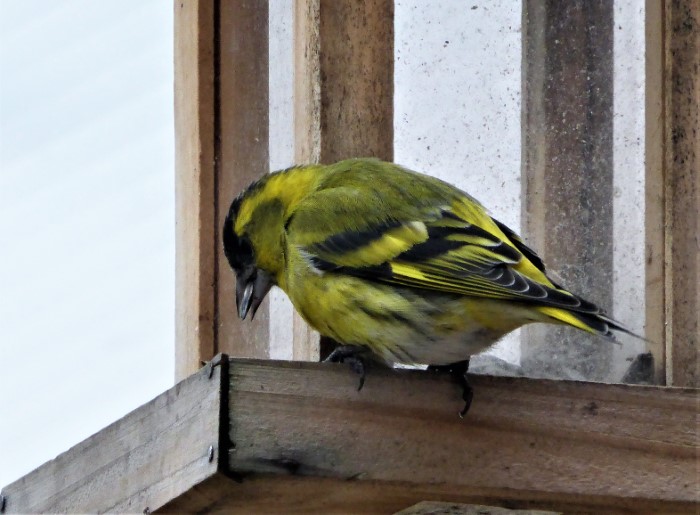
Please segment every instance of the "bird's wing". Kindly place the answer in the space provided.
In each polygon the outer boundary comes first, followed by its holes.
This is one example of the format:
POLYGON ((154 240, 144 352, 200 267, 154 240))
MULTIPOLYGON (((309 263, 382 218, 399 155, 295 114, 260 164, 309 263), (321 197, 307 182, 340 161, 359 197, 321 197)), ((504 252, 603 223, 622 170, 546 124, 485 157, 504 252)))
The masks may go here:
POLYGON ((484 298, 534 302, 539 305, 587 313, 599 313, 596 306, 558 287, 545 275, 542 261, 515 233, 489 216, 480 204, 464 194, 448 197, 438 195, 426 202, 423 196, 412 204, 392 204, 392 200, 375 201, 353 189, 337 188, 316 193, 300 206, 295 214, 289 243, 295 245, 311 266, 320 273, 335 273, 351 275, 373 281, 431 291, 452 293, 484 298))

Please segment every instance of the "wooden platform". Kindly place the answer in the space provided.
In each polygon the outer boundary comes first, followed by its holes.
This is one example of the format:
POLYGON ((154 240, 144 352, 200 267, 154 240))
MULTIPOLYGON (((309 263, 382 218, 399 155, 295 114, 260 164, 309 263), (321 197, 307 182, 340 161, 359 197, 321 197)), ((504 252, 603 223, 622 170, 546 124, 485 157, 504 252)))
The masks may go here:
POLYGON ((465 420, 459 419, 460 392, 447 376, 421 371, 370 370, 364 390, 357 392, 357 378, 346 366, 314 363, 238 360, 219 355, 214 362, 150 402, 2 490, 6 512, 180 512, 184 511, 242 513, 394 513, 426 500, 572 512, 696 512, 700 506, 698 478, 698 390, 474 376, 475 401, 465 420))

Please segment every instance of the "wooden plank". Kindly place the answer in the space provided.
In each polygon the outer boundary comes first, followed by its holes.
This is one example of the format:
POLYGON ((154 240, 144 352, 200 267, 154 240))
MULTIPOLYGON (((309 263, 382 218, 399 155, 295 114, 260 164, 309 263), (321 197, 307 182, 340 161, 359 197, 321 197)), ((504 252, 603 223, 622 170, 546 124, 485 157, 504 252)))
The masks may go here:
MULTIPOLYGON (((203 482, 190 492, 174 500, 158 511, 165 513, 218 513, 245 514, 254 513, 277 514, 300 514, 304 513, 343 514, 353 513, 372 514, 391 514, 411 507, 416 504, 415 499, 482 499, 488 503, 488 493, 467 488, 459 492, 450 491, 444 485, 410 485, 372 481, 351 481, 326 478, 291 476, 257 475, 238 482, 219 474, 203 482)), ((536 495, 530 495, 530 500, 519 499, 516 504, 548 504, 552 501, 536 500, 536 495)), ((556 504, 579 512, 582 505, 563 501, 556 504)), ((514 501, 500 499, 498 504, 509 505, 514 501)), ((629 513, 629 511, 613 510, 605 513, 629 513)), ((450 501, 451 505, 460 501, 450 501)), ((526 513, 545 513, 538 511, 526 513)), ((523 511, 515 511, 520 515, 523 511)))
MULTIPOLYGON (((231 472, 252 476, 241 487, 247 506, 279 511, 279 500, 264 489, 267 504, 257 505, 250 497, 260 476, 312 476, 314 480, 305 493, 321 490, 318 477, 339 480, 347 487, 366 482, 380 482, 381 499, 365 498, 365 503, 386 503, 401 497, 404 508, 423 500, 468 502, 524 508, 620 511, 695 511, 700 498, 696 477, 699 437, 696 423, 698 390, 474 376, 475 401, 465 420, 456 415, 461 406, 459 388, 443 375, 417 371, 370 370, 364 390, 357 392, 357 376, 343 365, 233 360, 230 369, 231 472)), ((299 489, 287 487, 284 503, 302 502, 294 494, 299 489)))
MULTIPOLYGON (((613 2, 571 2, 528 0, 523 3, 524 12, 523 23, 523 234, 530 245, 538 251, 550 270, 559 273, 565 286, 600 305, 610 313, 612 305, 613 236, 613 2)), ((600 340, 594 336, 560 327, 533 325, 523 331, 522 365, 528 375, 610 381, 612 366, 612 347, 600 345, 600 340)))
POLYGON ((646 0, 645 5, 645 239, 645 286, 645 335, 649 339, 648 348, 654 358, 654 374, 656 384, 666 384, 666 352, 665 253, 665 192, 664 157, 665 138, 664 69, 664 2, 656 0, 646 0))
POLYGON ((176 340, 175 344, 176 378, 183 379, 198 369, 202 360, 210 359, 214 354, 215 312, 215 275, 216 264, 214 240, 219 240, 215 230, 215 205, 213 201, 215 188, 214 150, 214 3, 203 0, 181 1, 175 0, 174 8, 175 127, 175 143, 176 251, 176 340))
POLYGON ((246 186, 269 171, 269 149, 268 142, 269 120, 268 71, 268 1, 221 0, 219 18, 219 51, 218 132, 220 140, 218 150, 217 227, 216 251, 217 255, 217 303, 218 307, 217 344, 215 351, 241 357, 269 357, 269 299, 265 300, 257 312, 253 322, 239 320, 235 306, 235 278, 223 253, 220 234, 230 203, 246 186))
POLYGON ((321 137, 321 162, 328 163, 351 157, 377 157, 389 161, 393 160, 393 41, 394 37, 393 20, 394 0, 366 0, 360 3, 353 0, 320 0, 320 54, 321 104, 320 115, 321 137))
POLYGON ((424 501, 411 507, 396 513, 396 515, 555 515, 560 512, 545 511, 537 510, 514 510, 503 508, 481 505, 424 501))
MULTIPOLYGON (((320 162, 329 163, 352 157, 376 157, 391 161, 393 157, 393 0, 295 0, 295 158, 298 163, 320 162)), ((295 313, 293 336, 293 359, 315 360, 329 350, 319 351, 318 334, 308 328, 302 319, 295 313)))
POLYGON ((568 513, 595 513, 618 514, 643 513, 694 513, 693 506, 686 503, 630 502, 613 498, 598 498, 594 505, 586 497, 545 495, 534 492, 513 492, 504 497, 503 491, 465 487, 455 491, 452 485, 430 484, 410 484, 379 481, 353 480, 297 476, 255 475, 238 484, 216 477, 217 484, 199 498, 202 502, 185 505, 186 509, 167 509, 173 513, 216 513, 247 514, 251 513, 282 514, 320 513, 327 514, 391 514, 414 505, 422 499, 427 499, 453 503, 477 503, 525 509, 529 506, 568 513))
POLYGON ((700 103, 700 4, 695 0, 666 0, 665 5, 665 108, 665 123, 666 219, 666 236, 667 348, 667 384, 700 387, 700 175, 698 171, 700 151, 700 114, 698 110, 700 103))
MULTIPOLYGON (((294 9, 294 67, 295 71, 294 88, 294 126, 295 130, 294 149, 294 158, 296 163, 316 163, 321 161, 321 80, 320 57, 320 0, 295 0, 294 9)), ((292 324, 292 355, 294 360, 319 361, 319 334, 308 326, 298 313, 294 310, 292 324)))
POLYGON ((210 371, 205 368, 139 408, 3 489, 7 513, 104 512, 143 512, 155 510, 225 467, 219 460, 225 460, 228 447, 225 429, 228 425, 220 412, 222 400, 227 397, 227 359, 210 371))
POLYGON ((691 513, 700 508, 700 494, 695 473, 700 441, 696 424, 698 389, 627 386, 478 376, 472 377, 477 396, 466 420, 455 415, 461 406, 459 389, 444 375, 415 371, 371 370, 364 390, 356 392, 357 377, 342 365, 219 359, 210 367, 206 367, 168 391, 2 490, 8 513, 61 512, 145 512, 149 511, 215 513, 393 513, 423 501, 482 504, 509 508, 618 513, 638 512, 691 513))

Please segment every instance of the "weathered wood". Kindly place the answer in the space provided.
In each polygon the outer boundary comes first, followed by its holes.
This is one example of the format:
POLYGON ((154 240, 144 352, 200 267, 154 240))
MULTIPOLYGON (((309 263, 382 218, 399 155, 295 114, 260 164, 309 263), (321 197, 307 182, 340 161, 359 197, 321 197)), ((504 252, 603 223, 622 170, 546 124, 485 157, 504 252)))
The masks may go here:
POLYGON ((665 95, 665 126, 666 220, 666 238, 667 346, 667 383, 679 386, 700 387, 700 175, 698 171, 700 151, 700 23, 700 4, 695 0, 665 0, 665 49, 664 89, 665 95))
MULTIPOLYGON (((393 0, 295 0, 295 158, 298 163, 320 162, 329 163, 352 157, 376 157, 387 160, 393 160, 393 0)), ((293 336, 293 354, 295 359, 317 360, 320 354, 318 334, 308 328, 302 319, 295 313, 293 336)))
POLYGON ((445 376, 424 372, 371 369, 364 390, 356 392, 357 378, 348 367, 330 364, 235 360, 220 359, 143 406, 2 490, 8 513, 39 512, 137 512, 150 511, 216 513, 393 513, 425 500, 571 512, 692 512, 700 508, 696 469, 699 442, 696 422, 698 390, 689 389, 611 385, 472 376, 476 396, 471 411, 463 421, 456 414, 461 405, 459 388, 445 376))
POLYGON ((217 238, 215 214, 214 117, 215 110, 214 93, 214 3, 206 0, 174 1, 175 39, 174 60, 175 80, 175 145, 176 253, 176 339, 175 343, 176 379, 183 379, 198 369, 201 360, 209 359, 214 355, 215 313, 215 276, 216 262, 214 242, 217 238))
POLYGON ((619 514, 642 513, 694 513, 693 505, 688 503, 630 502, 614 498, 598 498, 594 505, 584 495, 580 499, 571 495, 540 494, 536 492, 506 492, 481 488, 463 487, 456 491, 453 485, 402 483, 382 481, 352 480, 314 477, 267 475, 255 475, 238 484, 220 477, 208 480, 201 485, 209 490, 195 500, 190 497, 184 505, 179 504, 179 499, 166 507, 168 512, 220 513, 243 514, 257 513, 272 514, 346 514, 350 513, 367 514, 391 514, 414 505, 424 499, 463 503, 495 504, 507 507, 534 507, 569 513, 594 513, 619 514))
POLYGON ((225 412, 222 418, 221 405, 228 392, 226 368, 229 362, 225 359, 222 364, 213 368, 211 376, 208 368, 204 368, 148 403, 3 489, 7 513, 104 512, 143 512, 147 509, 154 510, 186 492, 225 466, 219 462, 226 459, 226 452, 219 453, 221 446, 228 450, 225 412), (209 460, 210 445, 213 459, 209 460))
POLYGON ((175 79, 176 145, 177 252, 176 319, 176 378, 184 378, 221 350, 235 356, 254 357, 269 357, 269 320, 267 299, 258 310, 255 321, 242 323, 235 314, 235 278, 223 254, 221 229, 231 201, 245 186, 268 171, 268 5, 266 1, 221 0, 213 1, 175 2, 175 79))
POLYGON ((645 259, 645 335, 649 339, 648 348, 654 358, 654 374, 656 384, 666 384, 666 345, 665 230, 665 192, 664 159, 665 134, 664 121, 664 2, 657 0, 646 0, 645 5, 645 259))
POLYGON ((537 510, 514 510, 503 508, 481 505, 424 501, 411 507, 396 513, 395 515, 555 515, 560 512, 545 511, 537 510))
MULTIPOLYGON (((321 161, 321 80, 320 57, 320 0, 295 0, 294 11, 294 66, 295 70, 294 93, 294 126, 295 130, 294 149, 294 158, 296 163, 316 163, 321 161)), ((319 361, 319 334, 308 326, 298 313, 294 310, 292 324, 292 355, 294 360, 319 361)))
MULTIPOLYGON (((345 481, 346 485, 373 481, 405 488, 400 494, 402 501, 436 500, 501 505, 507 498, 509 507, 570 508, 597 510, 658 510, 694 511, 699 500, 695 471, 698 449, 697 390, 474 376, 475 400, 465 421, 456 416, 461 406, 459 388, 444 376, 414 371, 370 370, 364 390, 357 392, 357 377, 348 367, 325 364, 248 361, 232 361, 230 372, 231 471, 255 478, 260 474, 324 477, 345 481)), ((275 511, 273 501, 267 494, 269 511, 275 511)))
POLYGON ((217 255, 217 340, 215 352, 225 352, 232 356, 269 358, 269 299, 265 300, 256 313, 254 321, 241 321, 236 314, 235 297, 235 277, 224 255, 221 240, 221 229, 230 204, 235 197, 254 180, 269 172, 269 146, 268 141, 269 119, 268 70, 268 1, 264 0, 252 2, 244 0, 221 0, 219 18, 219 68, 217 133, 219 138, 217 155, 218 177, 216 201, 218 205, 216 237, 214 243, 217 255))
MULTIPOLYGON (((613 243, 613 3, 608 1, 572 2, 529 0, 524 2, 523 33, 523 236, 540 254, 551 270, 559 273, 565 286, 584 297, 588 297, 609 312, 612 305, 613 243)), ((603 346, 595 336, 558 327, 535 325, 524 329, 522 364, 527 374, 595 380, 611 380, 612 348, 603 346)))

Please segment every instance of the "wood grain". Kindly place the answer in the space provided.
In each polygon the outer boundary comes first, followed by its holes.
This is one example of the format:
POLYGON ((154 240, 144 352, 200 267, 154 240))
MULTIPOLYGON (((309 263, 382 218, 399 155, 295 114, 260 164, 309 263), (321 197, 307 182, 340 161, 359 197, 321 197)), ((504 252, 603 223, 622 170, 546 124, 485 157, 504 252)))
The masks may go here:
POLYGON ((374 481, 405 485, 408 490, 439 491, 439 496, 416 498, 404 493, 403 500, 437 500, 501 505, 506 498, 512 507, 552 508, 563 505, 615 510, 661 507, 690 512, 696 508, 699 498, 695 472, 698 453, 697 390, 474 376, 475 401, 465 421, 456 416, 461 406, 458 388, 447 378, 426 372, 371 370, 364 389, 357 393, 357 377, 346 367, 327 364, 234 361, 231 365, 230 413, 232 449, 229 463, 234 473, 324 477, 353 482, 374 481), (478 493, 479 499, 468 498, 467 492, 478 493))
POLYGON ((215 271, 216 257, 214 240, 218 240, 215 228, 215 154, 214 137, 215 131, 214 64, 214 3, 206 0, 176 1, 174 7, 175 131, 176 267, 176 314, 175 369, 176 379, 183 379, 198 369, 202 360, 211 359, 215 352, 215 271))
POLYGON ((211 378, 206 368, 188 378, 181 383, 3 489, 7 513, 37 513, 142 512, 146 509, 155 510, 217 472, 220 466, 219 460, 222 438, 220 409, 222 398, 228 392, 221 387, 227 374, 215 366, 211 378), (215 459, 209 460, 210 445, 215 459))
POLYGON ((671 385, 700 387, 700 171, 700 113, 698 109, 700 102, 700 4, 695 0, 666 0, 665 5, 665 106, 665 115, 666 227, 666 282, 667 346, 667 381, 671 385))
POLYGON ((234 360, 219 355, 214 362, 150 402, 3 489, 7 513, 66 512, 140 512, 160 510, 171 513, 393 513, 424 501, 478 504, 510 508, 599 513, 695 513, 700 507, 700 492, 696 471, 699 447, 697 419, 698 390, 472 376, 476 396, 471 410, 463 421, 456 415, 461 406, 459 389, 449 378, 429 372, 371 369, 365 388, 357 393, 357 376, 346 366, 330 364, 234 360))
POLYGON ((645 215, 645 335, 649 339, 648 350, 653 353, 655 382, 659 384, 666 384, 666 298, 665 275, 666 266, 665 245, 665 185, 664 162, 665 135, 664 68, 664 2, 657 0, 646 0, 645 6, 645 215))
POLYGON ((214 242, 217 258, 216 296, 218 309, 217 342, 215 353, 224 352, 232 356, 269 358, 269 299, 265 300, 256 313, 254 321, 238 319, 235 301, 235 277, 223 253, 221 230, 231 202, 250 183, 269 172, 269 161, 268 30, 268 1, 221 0, 219 18, 219 51, 218 136, 220 140, 218 148, 218 178, 216 198, 211 200, 218 204, 216 237, 214 242))
MULTIPOLYGON (((294 148, 294 159, 297 164, 316 163, 321 162, 321 79, 320 56, 320 0, 295 0, 294 9, 294 67, 295 71, 294 86, 294 127, 295 131, 294 148)), ((319 361, 319 334, 315 331, 294 310, 292 324, 292 355, 294 360, 319 361)))
POLYGON ((513 510, 505 508, 501 508, 482 505, 423 501, 411 507, 396 513, 396 515, 557 515, 557 512, 534 510, 513 510))
MULTIPOLYGON (((393 22, 394 0, 295 0, 294 42, 295 48, 295 159, 297 163, 331 163, 351 157, 377 157, 389 161, 393 160, 393 76, 394 62, 393 41, 394 37, 393 22)), ((315 360, 329 350, 320 351, 318 333, 310 329, 296 312, 293 323, 293 359, 315 360)))
MULTIPOLYGON (((248 514, 253 513, 276 514, 392 514, 415 505, 417 499, 451 499, 450 504, 458 502, 491 502, 498 494, 466 488, 454 492, 446 485, 422 485, 369 481, 351 481, 340 479, 295 476, 261 475, 250 477, 239 483, 218 474, 200 484, 196 488, 165 506, 161 511, 168 513, 248 514)), ((501 498, 497 501, 499 505, 546 505, 552 503, 551 497, 546 500, 538 498, 536 494, 531 494, 527 499, 510 500, 501 498)), ((567 509, 568 513, 591 511, 590 505, 572 503, 570 498, 566 500, 557 500, 556 505, 567 509)), ((631 513, 624 509, 610 509, 605 513, 631 513)))

